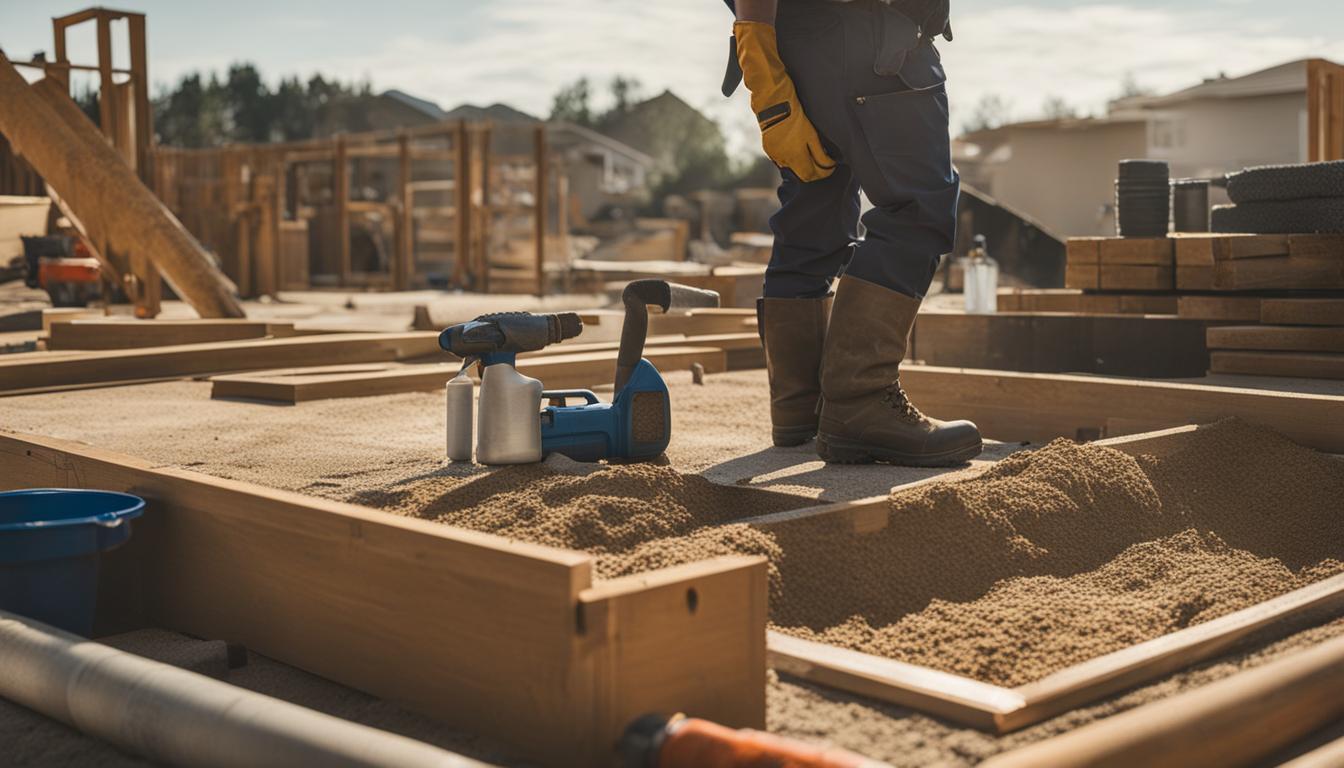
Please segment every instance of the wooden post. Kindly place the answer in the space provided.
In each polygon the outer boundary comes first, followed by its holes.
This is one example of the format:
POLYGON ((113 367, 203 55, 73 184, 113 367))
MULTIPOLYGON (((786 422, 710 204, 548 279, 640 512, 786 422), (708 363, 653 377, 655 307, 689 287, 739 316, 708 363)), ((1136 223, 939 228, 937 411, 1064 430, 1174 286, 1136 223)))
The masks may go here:
POLYGON ((141 14, 126 14, 128 26, 130 65, 132 72, 134 126, 135 130, 134 142, 135 146, 136 168, 142 180, 148 181, 151 177, 151 149, 153 142, 152 114, 148 94, 147 54, 145 16, 141 14))
POLYGON ((472 197, 471 150, 468 129, 465 121, 458 121, 454 131, 452 140, 455 152, 454 171, 454 180, 456 223, 454 249, 453 280, 454 286, 460 288, 467 286, 472 254, 472 197))
POLYGON ((544 296, 546 292, 545 275, 545 247, 548 219, 548 186, 549 156, 546 138, 546 126, 543 122, 535 128, 535 160, 536 170, 534 195, 535 199, 535 255, 534 274, 536 282, 536 296, 544 296))
POLYGON ((336 137, 336 153, 333 177, 333 201, 336 206, 337 232, 337 241, 339 250, 338 273, 340 286, 348 286, 352 278, 352 270, 350 246, 350 231, 348 147, 345 135, 341 134, 336 137))
POLYGON ((398 134, 398 158, 400 207, 398 213, 396 232, 396 257, 394 261, 394 289, 399 290, 409 290, 415 273, 413 210, 412 172, 410 150, 410 138, 407 132, 403 130, 398 134))
POLYGON ((488 292, 490 287, 489 270, 489 256, 491 245, 491 233, 493 221, 493 208, 491 200, 492 191, 491 186, 492 173, 491 164, 491 125, 487 123, 482 126, 477 160, 480 170, 480 194, 482 202, 480 212, 480 223, 479 232, 476 237, 480 244, 474 255, 480 277, 478 290, 488 292))
POLYGON ((97 18, 97 48, 100 83, 99 94, 100 126, 104 135, 110 137, 115 135, 116 94, 113 81, 110 24, 110 19, 108 15, 100 13, 97 18))
POLYGON ((275 220, 274 177, 269 174, 261 174, 253 178, 253 199, 254 209, 257 213, 255 258, 256 270, 256 294, 274 296, 277 290, 277 270, 276 247, 277 224, 275 220))

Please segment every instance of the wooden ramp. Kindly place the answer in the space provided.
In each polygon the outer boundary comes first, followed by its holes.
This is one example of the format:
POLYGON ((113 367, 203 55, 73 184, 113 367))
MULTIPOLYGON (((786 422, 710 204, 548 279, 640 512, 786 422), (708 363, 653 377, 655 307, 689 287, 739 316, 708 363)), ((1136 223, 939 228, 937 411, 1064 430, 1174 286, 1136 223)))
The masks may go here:
POLYGON ((69 98, 61 85, 48 79, 29 85, 4 55, 0 53, 0 132, 59 195, 105 258, 114 253, 126 254, 128 262, 116 271, 141 277, 158 273, 204 318, 245 316, 230 284, 201 246, 141 180, 69 98))

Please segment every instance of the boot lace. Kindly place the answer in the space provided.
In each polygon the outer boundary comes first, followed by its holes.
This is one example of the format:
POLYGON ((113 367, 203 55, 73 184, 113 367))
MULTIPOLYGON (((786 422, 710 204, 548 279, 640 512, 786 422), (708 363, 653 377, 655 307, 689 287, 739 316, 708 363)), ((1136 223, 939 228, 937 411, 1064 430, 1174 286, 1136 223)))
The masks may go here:
POLYGON ((897 411, 901 418, 915 423, 926 419, 920 410, 912 404, 900 384, 898 379, 887 386, 883 398, 883 402, 893 409, 897 411))

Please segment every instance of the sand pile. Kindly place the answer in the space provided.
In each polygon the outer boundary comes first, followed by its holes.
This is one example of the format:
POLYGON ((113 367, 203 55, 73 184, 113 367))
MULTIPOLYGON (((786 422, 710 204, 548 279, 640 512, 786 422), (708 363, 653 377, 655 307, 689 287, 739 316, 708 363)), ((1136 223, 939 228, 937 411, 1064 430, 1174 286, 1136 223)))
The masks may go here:
POLYGON ((1012 455, 972 479, 921 486, 892 496, 888 525, 862 535, 824 515, 757 529, 733 521, 809 505, 809 499, 720 484, 658 465, 509 467, 471 481, 431 473, 353 495, 351 501, 515 539, 593 552, 599 576, 609 578, 726 554, 764 554, 771 562, 771 622, 784 632, 1007 685, 1019 685, 1075 663, 1238 610, 1342 571, 1344 555, 1344 462, 1304 449, 1274 434, 1234 421, 1200 429, 1169 455, 1133 457, 1113 449, 1058 440, 1038 450, 1012 455))
POLYGON ((977 479, 918 488, 893 497, 890 525, 876 533, 859 537, 812 520, 771 531, 782 549, 783 604, 773 606, 772 619, 785 632, 1007 685, 1017 685, 1086 659, 1255 604, 1343 570, 1344 528, 1339 499, 1344 498, 1344 462, 1304 449, 1276 435, 1235 421, 1199 430, 1181 449, 1165 457, 1131 457, 1111 449, 1057 441, 1038 451, 1010 457, 977 479))
POLYGON ((816 503, 809 499, 755 489, 718 485, 695 475, 684 475, 666 466, 650 464, 577 466, 563 470, 542 464, 507 467, 465 484, 453 477, 418 477, 388 487, 358 492, 350 501, 390 511, 529 542, 587 551, 598 555, 598 575, 612 577, 733 553, 760 554, 776 559, 781 555, 767 533, 743 526, 725 525, 733 520, 803 507, 816 503))

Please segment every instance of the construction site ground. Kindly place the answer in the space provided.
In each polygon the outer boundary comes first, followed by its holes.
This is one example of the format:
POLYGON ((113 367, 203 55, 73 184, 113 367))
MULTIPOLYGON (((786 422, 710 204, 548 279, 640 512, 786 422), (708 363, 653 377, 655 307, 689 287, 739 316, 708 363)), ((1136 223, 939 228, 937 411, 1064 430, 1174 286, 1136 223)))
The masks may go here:
MULTIPOLYGON (((316 401, 289 406, 211 399, 208 381, 186 380, 0 398, 0 424, 6 429, 68 439, 215 476, 398 511, 404 500, 395 490, 418 484, 442 498, 496 470, 447 463, 444 458, 445 416, 442 391, 316 401)), ((1281 636, 1262 638, 1231 654, 1002 737, 770 672, 767 724, 772 732, 835 744, 898 765, 965 765, 1252 667, 1344 633, 1344 619, 1281 636)), ((767 384, 764 370, 712 374, 696 385, 688 371, 667 372, 673 407, 673 440, 665 461, 670 468, 730 488, 780 492, 767 511, 885 495, 892 487, 969 468, 927 470, 882 466, 824 467, 808 445, 783 449, 769 445, 767 384)), ((254 654, 249 665, 226 672, 229 682, 495 762, 516 763, 508 745, 484 740, 254 654)), ((139 764, 101 743, 8 704, 0 710, 0 735, 26 755, 66 755, 69 764, 139 764)), ((307 316, 341 324, 383 323, 404 330, 411 305, 428 302, 436 315, 452 315, 461 308, 452 297, 358 296, 352 309, 344 296, 332 293, 273 308, 302 307, 307 316)), ((130 650, 169 658, 200 641, 169 634, 126 639, 130 650)), ((1033 445, 990 443, 969 470, 985 467, 1033 445)), ((569 461, 550 461, 549 467, 562 473, 586 471, 569 461)), ((949 556, 943 567, 953 571, 968 566, 949 556)), ((478 297, 470 297, 472 311, 479 311, 478 297)))

